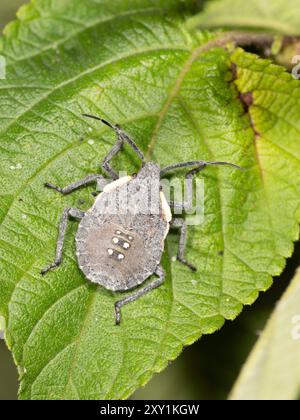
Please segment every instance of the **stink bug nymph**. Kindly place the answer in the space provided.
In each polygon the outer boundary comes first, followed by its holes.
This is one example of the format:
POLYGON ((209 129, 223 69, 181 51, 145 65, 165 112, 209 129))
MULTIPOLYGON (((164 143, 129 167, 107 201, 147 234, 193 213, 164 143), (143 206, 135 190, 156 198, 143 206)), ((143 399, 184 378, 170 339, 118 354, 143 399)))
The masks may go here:
MULTIPOLYGON (((136 300, 152 290, 162 285, 164 281, 164 271, 160 263, 164 247, 164 242, 170 228, 176 228, 180 230, 180 238, 177 259, 191 270, 196 271, 195 266, 185 259, 186 234, 187 232, 185 220, 181 218, 172 218, 172 210, 177 208, 188 209, 192 208, 192 191, 187 192, 188 202, 180 203, 168 202, 160 186, 160 181, 166 174, 179 168, 189 168, 185 179, 192 179, 196 174, 209 165, 227 165, 239 169, 239 166, 226 162, 191 161, 178 163, 162 168, 155 162, 146 162, 144 155, 134 142, 119 126, 111 124, 102 119, 85 113, 84 116, 98 120, 114 130, 117 136, 117 142, 105 158, 102 167, 110 179, 106 179, 99 174, 93 174, 64 188, 48 183, 44 185, 65 195, 79 188, 96 182, 102 191, 96 198, 93 206, 86 212, 73 208, 68 208, 64 210, 60 224, 55 261, 40 272, 44 275, 50 270, 58 267, 62 261, 62 254, 67 225, 69 218, 74 218, 80 221, 76 236, 76 252, 79 267, 89 281, 96 283, 109 290, 117 292, 123 292, 137 288, 148 279, 154 273, 158 278, 124 298, 115 303, 115 314, 116 324, 120 324, 121 316, 121 307, 136 300), (134 176, 127 176, 119 178, 117 172, 111 167, 110 162, 114 156, 118 154, 126 142, 140 158, 142 163, 140 171, 134 176), (125 209, 120 205, 124 196, 127 200, 125 209)), ((186 188, 192 188, 191 183, 187 183, 186 188)))

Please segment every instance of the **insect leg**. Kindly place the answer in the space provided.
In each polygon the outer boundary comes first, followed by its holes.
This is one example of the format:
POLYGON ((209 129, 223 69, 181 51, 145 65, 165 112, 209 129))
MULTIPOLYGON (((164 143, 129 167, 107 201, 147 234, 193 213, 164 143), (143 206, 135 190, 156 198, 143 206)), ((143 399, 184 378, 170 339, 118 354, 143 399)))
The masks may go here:
POLYGON ((207 166, 212 165, 223 165, 232 167, 236 169, 243 169, 239 166, 231 163, 225 162, 219 162, 197 161, 191 161, 187 162, 182 162, 171 165, 166 167, 161 170, 161 177, 170 172, 177 169, 195 167, 186 174, 185 179, 186 196, 187 200, 182 203, 177 203, 173 201, 169 203, 171 208, 176 209, 182 210, 191 211, 193 207, 193 190, 192 181, 195 175, 201 171, 207 166))
POLYGON ((63 212, 59 228, 59 234, 57 244, 55 261, 51 264, 43 269, 41 272, 42 275, 44 275, 49 271, 56 268, 61 264, 62 260, 62 255, 64 242, 68 223, 69 218, 81 219, 83 218, 85 214, 84 212, 74 208, 67 208, 63 212))
POLYGON ((122 148, 124 143, 124 141, 122 138, 118 137, 117 142, 112 148, 104 159, 102 164, 102 168, 115 180, 119 178, 119 177, 118 173, 114 170, 112 168, 110 164, 110 162, 114 157, 114 156, 118 154, 122 148))
POLYGON ((153 290, 159 287, 163 284, 165 278, 165 274, 163 269, 161 265, 158 265, 157 269, 156 269, 155 273, 159 278, 154 281, 145 287, 139 290, 130 296, 127 297, 115 303, 115 309, 116 325, 119 325, 121 320, 121 307, 138 299, 153 290))
POLYGON ((87 114, 82 115, 89 118, 97 119, 96 120, 100 121, 109 127, 114 130, 117 136, 117 143, 113 147, 105 158, 104 158, 102 166, 105 171, 115 180, 119 178, 118 173, 111 168, 110 162, 116 154, 117 155, 122 148, 123 144, 126 143, 130 146, 139 157, 142 161, 143 166, 145 162, 144 155, 133 140, 117 125, 113 125, 106 121, 96 116, 91 115, 87 114))
POLYGON ((117 155, 122 148, 124 143, 127 143, 135 152, 141 159, 144 165, 145 159, 143 154, 133 140, 124 132, 117 126, 108 125, 116 132, 117 138, 117 142, 113 147, 105 158, 104 158, 102 166, 105 171, 114 179, 118 179, 118 175, 116 171, 113 170, 110 164, 110 162, 113 158, 113 157, 117 155))
POLYGON ((192 264, 186 260, 185 255, 186 244, 187 234, 187 227, 186 222, 182 219, 176 218, 172 220, 171 225, 172 227, 181 229, 180 230, 180 236, 178 252, 177 257, 178 261, 190 268, 193 271, 197 271, 196 267, 192 264))
POLYGON ((193 169, 187 173, 185 177, 185 181, 186 201, 180 203, 172 201, 169 202, 170 207, 173 209, 177 209, 182 210, 191 211, 193 207, 193 179, 195 175, 205 168, 206 164, 203 164, 193 169))
POLYGON ((45 187, 56 190, 58 192, 64 195, 68 194, 81 187, 86 186, 87 186, 93 182, 97 182, 98 185, 102 190, 108 181, 105 178, 98 174, 91 174, 84 178, 75 182, 70 185, 63 188, 57 186, 50 183, 45 183, 45 187))

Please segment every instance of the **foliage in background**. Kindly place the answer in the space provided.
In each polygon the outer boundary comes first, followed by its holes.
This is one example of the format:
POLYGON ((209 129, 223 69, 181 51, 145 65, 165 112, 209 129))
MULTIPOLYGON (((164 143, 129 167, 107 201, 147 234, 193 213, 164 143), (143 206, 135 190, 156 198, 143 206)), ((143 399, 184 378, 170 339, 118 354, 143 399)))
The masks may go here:
POLYGON ((267 325, 261 335, 241 373, 231 394, 231 399, 238 400, 294 400, 299 397, 300 383, 300 309, 299 305, 300 299, 300 271, 298 271, 290 286, 278 304, 267 325))
POLYGON ((277 34, 286 35, 299 35, 299 30, 300 8, 299 0, 252 0, 248 1, 242 0, 212 0, 206 3, 204 12, 189 19, 189 25, 194 26, 196 25, 202 28, 211 28, 249 29, 255 31, 266 31, 277 34))
MULTIPOLYGON (((49 8, 49 1, 38 0, 20 12, 20 21, 11 25, 3 38, 2 52, 9 60, 8 79, 1 84, 0 103, 5 104, 2 120, 0 171, 2 179, 0 244, 1 266, 1 310, 8 320, 7 337, 21 372, 21 398, 124 398, 179 354, 183 345, 190 344, 203 333, 213 332, 223 324, 224 319, 234 319, 243 305, 253 303, 259 292, 270 286, 272 276, 282 272, 285 258, 291 255, 293 241, 299 237, 299 150, 297 138, 299 134, 299 84, 280 68, 241 50, 229 51, 211 46, 213 35, 199 32, 192 34, 185 28, 182 18, 182 2, 125 1, 89 3, 72 0, 55 2, 55 8, 49 8), (74 256, 73 238, 76 227, 70 230, 64 264, 58 271, 43 279, 39 275, 40 268, 54 255, 57 225, 62 209, 67 206, 78 206, 78 200, 84 198, 86 208, 91 204, 90 191, 81 191, 68 198, 44 191, 43 183, 49 179, 63 185, 94 171, 113 142, 113 135, 103 128, 93 124, 94 133, 88 133, 88 124, 78 116, 84 111, 92 112, 121 123, 150 157, 164 164, 179 160, 198 159, 220 159, 242 164, 247 169, 242 173, 227 170, 209 170, 204 174, 206 185, 206 220, 204 225, 190 229, 189 256, 199 268, 199 273, 194 275, 170 260, 176 249, 176 235, 169 241, 164 261, 167 277, 166 286, 123 310, 123 323, 119 329, 113 325, 113 306, 116 296, 88 284, 78 270, 74 256), (155 17, 163 7, 169 14, 155 17)), ((137 163, 127 151, 116 165, 121 169, 133 170, 137 163)))

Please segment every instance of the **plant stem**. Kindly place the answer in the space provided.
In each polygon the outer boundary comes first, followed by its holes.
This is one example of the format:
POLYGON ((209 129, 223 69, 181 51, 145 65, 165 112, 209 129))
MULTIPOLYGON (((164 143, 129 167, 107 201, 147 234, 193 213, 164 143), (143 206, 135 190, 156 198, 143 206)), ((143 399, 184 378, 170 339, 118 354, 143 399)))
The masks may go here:
MULTIPOLYGON (((265 49, 271 47, 277 36, 272 34, 263 33, 241 32, 224 32, 220 33, 217 37, 206 44, 205 51, 215 47, 225 47, 229 44, 234 44, 235 47, 239 46, 242 47, 249 46, 253 46, 265 49)), ((281 37, 281 46, 283 47, 300 41, 300 37, 290 36, 285 36, 281 37)))

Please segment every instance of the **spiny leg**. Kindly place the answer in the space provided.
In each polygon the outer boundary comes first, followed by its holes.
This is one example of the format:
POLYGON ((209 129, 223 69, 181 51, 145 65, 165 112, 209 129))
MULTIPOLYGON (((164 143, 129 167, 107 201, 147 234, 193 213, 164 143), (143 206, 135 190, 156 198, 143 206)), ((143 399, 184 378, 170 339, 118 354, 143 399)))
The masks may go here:
POLYGON ((187 234, 187 225, 185 221, 182 219, 176 218, 172 220, 171 225, 172 227, 181 229, 180 230, 180 236, 178 252, 177 257, 178 261, 190 268, 194 273, 198 269, 192 264, 186 260, 185 255, 186 246, 187 234))
POLYGON ((159 278, 154 281, 145 287, 139 290, 130 296, 127 297, 115 303, 115 309, 116 325, 119 325, 121 320, 121 307, 138 299, 153 290, 161 286, 163 283, 165 279, 165 274, 163 269, 161 265, 158 265, 158 266, 154 274, 156 274, 159 278))
POLYGON ((62 260, 62 255, 65 237, 69 218, 71 217, 79 220, 83 218, 85 214, 84 212, 74 208, 67 208, 63 212, 59 228, 59 234, 57 244, 55 261, 51 264, 43 269, 41 272, 42 275, 44 275, 52 269, 56 268, 61 264, 62 260))
POLYGON ((143 166, 145 163, 145 158, 142 152, 131 138, 117 125, 113 125, 99 117, 87 114, 83 114, 83 116, 94 119, 100 121, 109 127, 114 130, 117 136, 117 143, 113 147, 105 158, 104 158, 102 166, 105 171, 115 180, 119 178, 118 173, 111 168, 110 162, 113 158, 115 156, 119 153, 122 148, 123 144, 126 143, 130 146, 139 157, 142 161, 143 166))
POLYGON ((115 180, 119 178, 119 176, 117 172, 113 170, 110 164, 110 162, 121 150, 123 146, 124 142, 124 140, 118 136, 117 142, 116 143, 112 148, 104 159, 102 163, 102 168, 115 180))
POLYGON ((55 190, 60 193, 64 195, 68 194, 72 192, 81 187, 86 186, 96 181, 98 185, 102 190, 109 181, 102 176, 98 174, 92 174, 90 175, 89 175, 83 179, 77 181, 63 188, 57 186, 50 183, 45 183, 45 187, 55 190))
POLYGON ((192 211, 193 207, 193 179, 195 175, 205 168, 206 164, 203 164, 196 168, 195 168, 187 173, 185 177, 185 190, 186 196, 185 194, 186 201, 179 203, 174 201, 170 201, 169 203, 170 207, 174 210, 176 209, 188 211, 192 211))
POLYGON ((161 178, 163 178, 167 173, 177 169, 193 167, 195 168, 188 172, 185 178, 185 182, 186 194, 187 200, 182 203, 177 203, 173 201, 170 201, 171 208, 176 209, 190 211, 193 207, 193 188, 192 181, 195 175, 201 171, 207 166, 214 165, 218 165, 229 166, 239 170, 243 169, 239 166, 228 162, 215 161, 213 162, 207 161, 190 161, 186 162, 181 162, 167 166, 161 170, 161 178))

